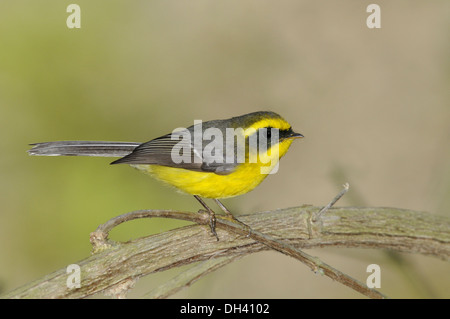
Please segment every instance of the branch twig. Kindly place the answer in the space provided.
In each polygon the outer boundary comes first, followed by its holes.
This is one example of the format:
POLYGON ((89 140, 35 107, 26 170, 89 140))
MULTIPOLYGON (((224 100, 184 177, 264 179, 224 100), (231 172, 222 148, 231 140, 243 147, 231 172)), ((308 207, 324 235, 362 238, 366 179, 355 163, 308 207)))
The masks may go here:
MULTIPOLYGON (((252 226, 253 230, 281 240, 298 249, 329 246, 340 247, 386 248, 398 251, 430 255, 448 260, 450 256, 450 222, 448 218, 414 211, 392 208, 330 208, 317 223, 311 223, 311 217, 322 208, 312 206, 299 207, 259 213, 238 217, 242 222, 252 226)), ((209 259, 213 256, 218 258, 225 257, 241 256, 268 249, 265 245, 245 236, 237 235, 218 227, 218 234, 221 240, 217 242, 211 235, 208 226, 192 225, 124 243, 115 243, 104 241, 107 245, 88 258, 77 263, 81 268, 81 288, 71 289, 66 287, 67 274, 64 268, 2 296, 2 298, 81 298, 120 287, 128 287, 130 283, 145 275, 188 264, 209 259), (203 245, 191 245, 199 241, 203 245)), ((207 215, 183 212, 157 211, 162 216, 171 217, 175 216, 201 223, 204 218, 208 222, 207 215)), ((227 224, 222 219, 218 219, 219 223, 227 224)), ((145 214, 150 211, 140 211, 145 214)))
POLYGON ((343 190, 333 198, 333 200, 329 203, 316 214, 315 213, 313 217, 312 215, 312 222, 316 222, 321 218, 324 213, 332 207, 333 207, 335 203, 347 193, 349 189, 349 184, 347 183, 346 182, 343 186, 343 190))
MULTIPOLYGON (((364 284, 338 270, 314 257, 292 246, 277 239, 252 229, 241 223, 231 221, 227 218, 218 215, 216 218, 217 225, 234 233, 246 236, 273 249, 296 259, 303 263, 316 273, 318 272, 357 291, 370 298, 385 298, 385 296, 374 289, 370 289, 364 284)), ((96 232, 107 233, 114 227, 122 223, 133 219, 149 217, 168 217, 167 212, 161 211, 136 211, 119 216, 98 227, 96 232)), ((349 186, 346 182, 342 191, 326 206, 313 216, 312 221, 316 221, 340 199, 349 190, 349 186)), ((170 217, 189 221, 189 214, 178 212, 170 217)), ((197 223, 203 224, 207 221, 205 214, 200 214, 197 223)), ((106 239, 108 235, 96 235, 95 238, 102 238, 106 239)), ((99 247, 99 242, 94 240, 95 247, 99 247)), ((100 241, 101 246, 105 245, 100 241)))

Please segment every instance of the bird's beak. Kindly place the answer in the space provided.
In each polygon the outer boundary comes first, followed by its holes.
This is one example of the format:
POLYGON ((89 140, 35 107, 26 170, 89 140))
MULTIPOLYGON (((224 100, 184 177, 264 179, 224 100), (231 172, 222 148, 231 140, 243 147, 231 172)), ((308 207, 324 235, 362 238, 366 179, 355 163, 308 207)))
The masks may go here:
POLYGON ((299 133, 294 132, 287 137, 287 138, 292 139, 301 138, 305 137, 303 135, 299 133))

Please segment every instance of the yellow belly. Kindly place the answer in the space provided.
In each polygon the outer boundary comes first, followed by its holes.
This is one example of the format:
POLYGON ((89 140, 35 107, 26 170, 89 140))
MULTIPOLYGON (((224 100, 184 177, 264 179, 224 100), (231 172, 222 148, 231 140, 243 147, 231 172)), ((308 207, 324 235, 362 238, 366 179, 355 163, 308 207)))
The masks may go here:
POLYGON ((175 187, 184 192, 189 194, 207 198, 223 198, 237 196, 249 192, 261 183, 268 174, 261 174, 260 166, 256 164, 242 164, 232 173, 228 175, 219 175, 209 172, 200 172, 177 168, 154 165, 131 165, 149 174, 157 179, 175 187))

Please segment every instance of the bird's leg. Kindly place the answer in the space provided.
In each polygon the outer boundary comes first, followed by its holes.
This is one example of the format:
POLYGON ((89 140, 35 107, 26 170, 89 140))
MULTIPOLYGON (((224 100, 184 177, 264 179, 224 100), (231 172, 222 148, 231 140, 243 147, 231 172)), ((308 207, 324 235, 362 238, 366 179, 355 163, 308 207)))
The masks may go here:
POLYGON ((223 211, 225 212, 228 217, 236 221, 237 221, 237 220, 231 212, 217 199, 213 199, 216 203, 222 210, 223 211))
POLYGON ((251 229, 249 226, 239 220, 235 217, 234 216, 218 199, 214 199, 214 200, 219 207, 225 212, 228 217, 228 218, 237 223, 240 224, 245 227, 249 231, 249 235, 250 235, 251 229))
POLYGON ((206 204, 198 195, 194 195, 194 196, 208 212, 210 217, 210 228, 212 233, 216 238, 218 242, 219 240, 218 236, 215 230, 216 222, 215 212, 208 206, 206 204))

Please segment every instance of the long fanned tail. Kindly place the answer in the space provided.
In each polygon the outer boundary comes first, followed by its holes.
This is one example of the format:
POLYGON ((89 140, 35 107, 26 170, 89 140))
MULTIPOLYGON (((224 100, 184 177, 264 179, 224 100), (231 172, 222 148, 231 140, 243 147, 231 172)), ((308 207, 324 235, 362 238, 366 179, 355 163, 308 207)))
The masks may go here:
POLYGON ((28 152, 30 155, 39 156, 83 156, 106 157, 122 157, 131 153, 141 143, 129 142, 118 142, 96 141, 58 141, 56 142, 49 142, 29 144, 33 146, 28 152))

